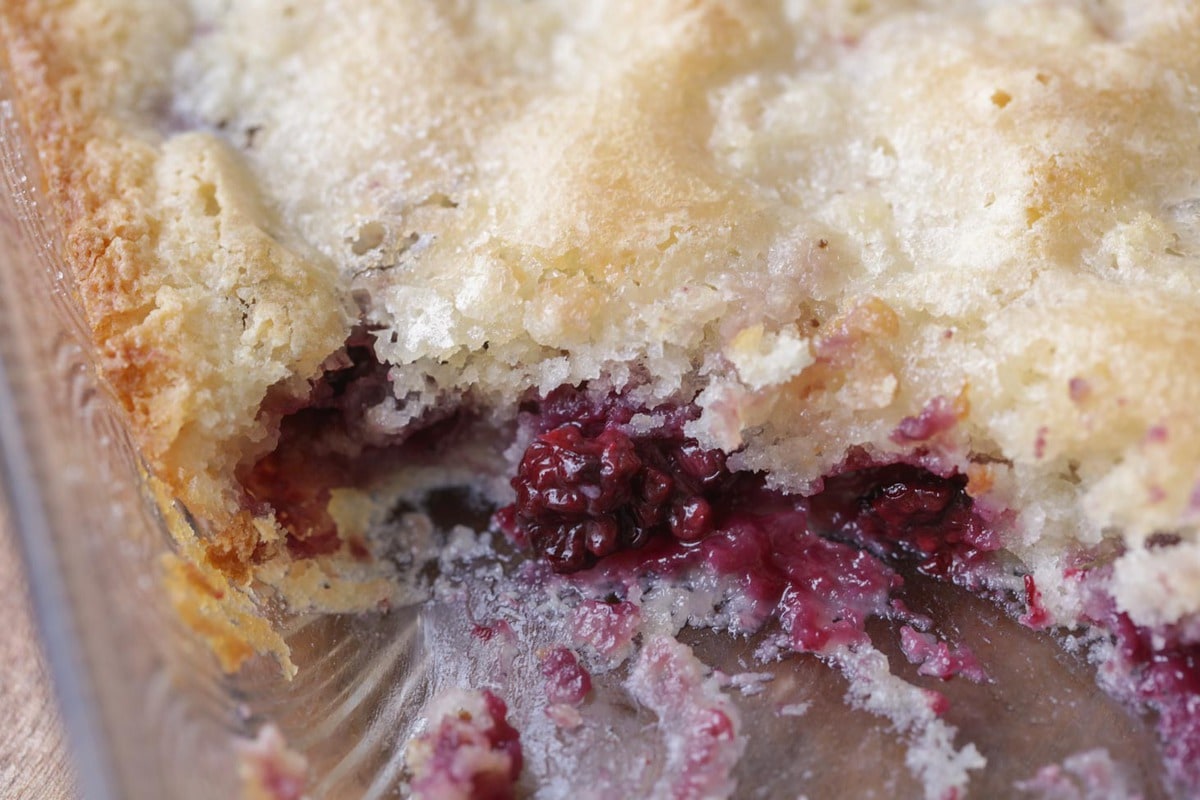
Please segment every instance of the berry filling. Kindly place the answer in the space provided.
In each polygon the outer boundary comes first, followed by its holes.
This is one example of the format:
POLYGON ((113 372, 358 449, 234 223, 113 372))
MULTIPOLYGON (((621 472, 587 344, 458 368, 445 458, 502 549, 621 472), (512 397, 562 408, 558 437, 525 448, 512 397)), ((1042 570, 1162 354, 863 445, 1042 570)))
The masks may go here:
POLYGON ((729 525, 733 514, 747 505, 749 495, 771 508, 790 507, 805 512, 807 527, 824 536, 849 543, 884 558, 914 559, 922 572, 940 577, 956 578, 968 574, 983 554, 1000 548, 994 529, 975 512, 963 475, 939 476, 919 466, 901 464, 853 466, 863 455, 852 454, 846 470, 826 479, 824 490, 809 498, 790 498, 764 489, 762 475, 730 473, 722 451, 706 449, 682 430, 695 411, 663 407, 643 411, 612 395, 590 404, 582 393, 569 388, 556 390, 540 404, 526 407, 527 422, 538 432, 525 451, 512 482, 517 502, 498 513, 499 526, 516 542, 527 545, 560 572, 573 572, 593 566, 598 560, 624 550, 637 549, 656 537, 691 545, 729 525), (632 424, 638 415, 651 422, 649 426, 632 424))
POLYGON ((897 463, 850 470, 826 479, 824 489, 807 500, 812 528, 818 532, 863 548, 882 558, 914 561, 919 572, 941 578, 967 581, 986 558, 985 554, 999 549, 1001 544, 995 528, 978 513, 966 491, 967 478, 961 475, 940 476, 915 465, 897 463))
POLYGON ((507 532, 528 545, 559 572, 573 572, 592 566, 597 560, 623 550, 638 548, 654 537, 668 536, 683 542, 696 542, 711 533, 717 523, 714 502, 726 492, 732 480, 721 451, 705 449, 681 431, 688 417, 671 409, 654 409, 647 416, 663 418, 656 428, 636 435, 629 431, 637 409, 612 396, 593 406, 581 402, 581 394, 559 389, 543 402, 537 412, 546 426, 527 447, 511 484, 518 494, 516 504, 501 512, 507 532))
POLYGON ((781 623, 795 651, 818 652, 866 640, 865 625, 872 616, 907 618, 902 605, 892 597, 904 581, 890 564, 902 560, 933 576, 957 579, 971 574, 1000 543, 993 529, 974 508, 962 475, 941 476, 910 464, 870 465, 858 454, 813 497, 792 496, 767 488, 762 475, 730 472, 723 453, 706 449, 682 431, 695 412, 664 407, 642 410, 616 396, 589 403, 581 392, 561 388, 540 403, 527 405, 525 423, 535 431, 512 481, 518 499, 496 516, 500 526, 517 544, 525 544, 560 573, 592 569, 592 576, 615 586, 636 575, 679 576, 701 567, 738 582, 741 623, 756 626, 773 617, 781 623))

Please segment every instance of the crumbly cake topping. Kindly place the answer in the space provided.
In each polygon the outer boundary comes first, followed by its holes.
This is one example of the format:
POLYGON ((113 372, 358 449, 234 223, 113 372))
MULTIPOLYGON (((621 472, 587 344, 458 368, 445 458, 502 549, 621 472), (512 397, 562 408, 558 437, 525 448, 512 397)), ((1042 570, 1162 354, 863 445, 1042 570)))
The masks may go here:
MULTIPOLYGON (((528 388, 604 381, 659 399, 699 392, 705 416, 694 430, 710 444, 743 448, 741 466, 768 470, 783 487, 808 489, 856 444, 887 453, 921 447, 989 460, 997 502, 1022 511, 1020 552, 1033 563, 1073 541, 1096 542, 1105 531, 1121 531, 1134 551, 1154 531, 1195 534, 1200 385, 1199 311, 1200 207, 1195 136, 1200 58, 1191 44, 1197 11, 1186 3, 828 4, 657 0, 650 2, 435 5, 358 3, 328 16, 318 6, 265 3, 233 8, 196 4, 189 45, 174 60, 171 120, 234 146, 275 214, 337 269, 377 330, 376 351, 390 365, 396 395, 375 416, 399 429, 432 406, 463 394, 506 408, 528 388), (960 398, 958 424, 926 441, 896 442, 895 428, 940 398, 960 398)), ((1142 621, 1162 618, 1163 593, 1145 590, 1137 560, 1117 573, 1119 596, 1142 621)), ((1200 583, 1172 587, 1171 618, 1200 607, 1200 583)))
MULTIPOLYGON (((1121 536, 1110 591, 1138 625, 1175 624, 1200 610, 1200 582, 1194 575, 1200 480, 1200 152, 1195 145, 1200 104, 1200 8, 1191 2, 830 2, 715 0, 338 3, 123 2, 53 3, 22 2, 0 14, 9 75, 40 156, 105 374, 128 413, 150 467, 205 531, 198 582, 250 593, 256 576, 304 604, 357 567, 330 560, 317 567, 292 559, 272 510, 249 501, 237 474, 275 446, 279 417, 305 400, 358 322, 371 330, 393 394, 363 412, 373 427, 398 435, 445 404, 465 402, 511 421, 521 398, 570 384, 623 392, 647 409, 668 400, 700 407, 686 435, 732 453, 731 468, 767 471, 773 486, 813 494, 855 447, 883 462, 917 454, 940 473, 959 472, 980 507, 1015 510, 1008 546, 1032 571, 1050 619, 1074 621, 1082 610, 1062 578, 1067 553, 1121 536)), ((377 590, 335 598, 337 608, 370 607, 381 599, 377 590)))

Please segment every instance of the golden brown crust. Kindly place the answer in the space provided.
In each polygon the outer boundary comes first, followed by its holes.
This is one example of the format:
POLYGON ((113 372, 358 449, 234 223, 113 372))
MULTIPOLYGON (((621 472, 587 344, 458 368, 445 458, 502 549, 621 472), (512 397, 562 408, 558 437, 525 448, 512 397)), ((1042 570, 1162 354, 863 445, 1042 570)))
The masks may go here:
POLYGON ((266 622, 251 620, 255 550, 280 536, 271 516, 256 519, 248 513, 233 474, 237 464, 271 448, 274 423, 259 410, 269 389, 303 396, 324 359, 340 347, 349 329, 349 315, 333 269, 316 254, 271 233, 281 229, 243 177, 237 155, 217 139, 201 134, 164 137, 156 128, 164 123, 147 108, 165 89, 153 84, 169 77, 169 56, 187 30, 187 16, 166 4, 112 7, 33 2, 8 4, 1 19, 8 73, 21 116, 39 157, 49 199, 62 225, 64 259, 73 269, 74 284, 94 337, 101 372, 127 415, 130 428, 151 471, 164 485, 155 492, 164 504, 182 503, 191 516, 167 515, 189 563, 173 561, 170 584, 178 605, 216 647, 224 665, 233 666, 247 656, 247 642, 276 653, 286 665, 286 650, 266 622), (203 547, 187 547, 195 520, 200 524, 203 547), (164 41, 143 44, 138 34, 148 28, 164 41))

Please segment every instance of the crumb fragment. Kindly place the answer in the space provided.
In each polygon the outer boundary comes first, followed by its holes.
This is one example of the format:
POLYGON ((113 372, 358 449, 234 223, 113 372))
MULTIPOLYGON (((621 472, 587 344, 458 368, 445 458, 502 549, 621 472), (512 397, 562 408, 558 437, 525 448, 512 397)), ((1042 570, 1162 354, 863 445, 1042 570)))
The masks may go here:
POLYGON ((635 636, 640 626, 641 612, 635 604, 625 601, 610 603, 587 599, 579 605, 574 614, 572 629, 578 642, 587 645, 611 664, 615 665, 625 660, 633 650, 635 636))
POLYGON ((579 706, 591 691, 592 685, 590 674, 579 662, 575 653, 565 647, 556 647, 541 655, 542 674, 546 681, 546 695, 549 702, 554 705, 579 706))
POLYGON ((1142 796, 1130 790, 1126 778, 1106 749, 1096 749, 1069 756, 1060 764, 1052 764, 1041 767, 1033 778, 1016 782, 1015 789, 1040 800, 1133 800, 1142 796))
POLYGON ((759 673, 745 672, 730 676, 729 684, 740 691, 745 696, 752 696, 760 694, 766 690, 764 684, 773 680, 775 676, 771 673, 759 673))
POLYGON ((239 777, 242 783, 244 800, 306 800, 309 796, 306 792, 309 774, 309 764, 304 755, 291 749, 277 726, 268 723, 262 727, 254 740, 239 743, 237 747, 239 777))
POLYGON ((583 724, 583 717, 579 710, 571 705, 559 703, 548 705, 545 710, 546 716, 560 729, 567 731, 575 730, 583 724))
POLYGON ((742 329, 732 340, 724 352, 735 367, 740 378, 750 388, 756 390, 786 382, 800 373, 815 362, 808 340, 800 337, 794 328, 788 327, 777 332, 765 331, 763 325, 759 324, 742 329))
POLYGON ((811 702, 804 702, 787 704, 780 707, 777 712, 780 716, 791 717, 797 717, 805 715, 811 707, 811 702))
POLYGON ((972 652, 964 644, 953 647, 931 634, 920 632, 905 624, 901 629, 901 647, 909 663, 919 664, 918 674, 940 678, 946 680, 958 674, 975 683, 983 683, 988 680, 984 669, 972 652))
POLYGON ((410 775, 409 786, 412 797, 418 800, 507 800, 515 796, 515 784, 523 765, 523 756, 518 733, 507 721, 507 708, 503 700, 489 690, 477 691, 450 690, 434 701, 427 714, 428 724, 426 730, 409 741, 405 756, 410 775))
POLYGON ((683 800, 729 796, 737 786, 732 773, 745 748, 745 739, 739 734, 740 717, 731 700, 722 694, 713 676, 707 675, 704 667, 689 647, 667 636, 655 636, 644 645, 626 685, 633 698, 657 714, 666 746, 666 762, 652 796, 669 796, 683 800))
POLYGON ((911 739, 905 762, 912 773, 923 783, 927 800, 941 800, 965 796, 970 771, 984 768, 987 763, 974 744, 968 743, 958 749, 953 744, 957 730, 940 718, 945 710, 945 699, 907 683, 890 672, 886 656, 869 645, 840 648, 833 659, 850 681, 848 700, 851 704, 890 719, 898 731, 911 739))
POLYGON ((931 399, 922 409, 918 415, 903 418, 891 435, 891 440, 899 444, 907 444, 926 441, 933 438, 939 434, 950 430, 957 424, 959 418, 953 403, 944 396, 938 395, 931 399))

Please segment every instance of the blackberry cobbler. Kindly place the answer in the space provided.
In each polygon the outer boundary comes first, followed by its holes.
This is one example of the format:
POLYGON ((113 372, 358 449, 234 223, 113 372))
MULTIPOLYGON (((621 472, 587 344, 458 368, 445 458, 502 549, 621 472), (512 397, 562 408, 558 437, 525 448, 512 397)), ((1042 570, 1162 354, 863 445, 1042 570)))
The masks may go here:
MULTIPOLYGON (((1180 795, 1200 794, 1200 5, 1182 0, 992 2, 744 0, 201 2, 29 0, 0 11, 6 79, 37 156, 100 371, 122 407, 178 546, 166 578, 173 602, 230 671, 262 652, 293 674, 288 645, 265 611, 374 612, 408 602, 400 575, 422 571, 398 527, 434 489, 463 485, 491 509, 491 551, 536 609, 556 608, 566 642, 538 644, 541 659, 596 674, 624 668, 629 701, 681 724, 650 794, 703 797, 731 793, 747 737, 724 687, 646 604, 676 588, 709 610, 689 616, 740 635, 775 630, 775 653, 814 653, 848 676, 852 701, 890 719, 915 747, 907 765, 931 797, 958 797, 985 759, 941 718, 945 698, 895 679, 866 629, 873 618, 900 627, 903 652, 927 676, 989 681, 988 664, 939 635, 896 594, 911 574, 984 595, 1030 628, 1072 632, 1091 652, 1106 691, 1157 716, 1166 781, 1180 795)), ((490 685, 463 687, 513 747, 478 744, 488 793, 532 792, 548 759, 523 758, 500 708, 530 717, 490 685)), ((467 737, 453 716, 432 718, 413 746, 421 763, 458 764, 442 740, 467 737)), ((597 689, 571 701, 544 701, 560 735, 584 735, 597 689)), ((508 622, 476 624, 478 647, 537 648, 508 622)), ((414 766, 409 787, 443 785, 414 766)))

